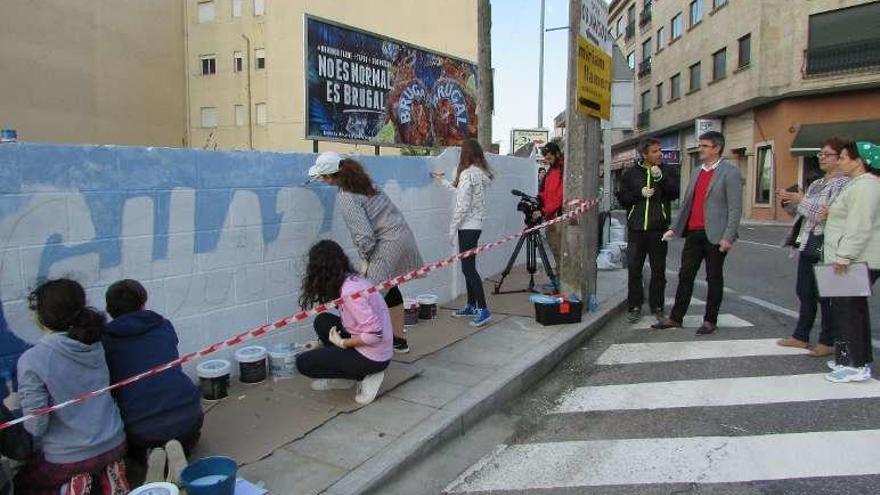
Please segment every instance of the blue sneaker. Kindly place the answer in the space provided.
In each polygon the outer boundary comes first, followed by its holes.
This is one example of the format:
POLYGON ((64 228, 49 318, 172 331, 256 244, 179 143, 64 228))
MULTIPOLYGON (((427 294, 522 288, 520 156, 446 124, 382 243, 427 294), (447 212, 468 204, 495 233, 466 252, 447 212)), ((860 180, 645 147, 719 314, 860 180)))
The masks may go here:
POLYGON ((492 318, 491 314, 487 308, 477 308, 472 322, 471 321, 470 326, 475 327, 481 327, 488 323, 492 318))
POLYGON ((469 304, 463 308, 452 313, 452 316, 457 318, 462 317, 468 317, 473 318, 477 313, 477 309, 472 305, 469 304))

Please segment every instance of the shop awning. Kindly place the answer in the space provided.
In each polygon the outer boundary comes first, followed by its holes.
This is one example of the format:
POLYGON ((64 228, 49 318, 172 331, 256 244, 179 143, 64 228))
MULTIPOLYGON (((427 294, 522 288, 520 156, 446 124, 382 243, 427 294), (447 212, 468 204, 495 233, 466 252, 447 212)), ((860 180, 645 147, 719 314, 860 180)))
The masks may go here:
POLYGON ((814 154, 820 150, 824 140, 833 136, 849 137, 858 141, 865 140, 877 143, 880 139, 880 120, 864 120, 860 121, 852 121, 801 125, 790 149, 792 156, 805 156, 814 154))

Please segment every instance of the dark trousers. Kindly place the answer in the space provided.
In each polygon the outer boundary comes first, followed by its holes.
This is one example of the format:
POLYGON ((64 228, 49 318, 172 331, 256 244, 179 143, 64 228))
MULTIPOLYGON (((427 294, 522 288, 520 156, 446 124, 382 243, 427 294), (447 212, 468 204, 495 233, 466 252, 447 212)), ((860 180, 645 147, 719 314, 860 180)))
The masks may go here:
POLYGON ((706 277, 708 290, 704 320, 713 324, 717 324, 718 315, 722 300, 724 283, 723 276, 723 267, 726 254, 721 252, 718 244, 713 244, 708 240, 704 231, 693 231, 687 233, 684 247, 681 256, 681 267, 678 275, 679 279, 673 308, 669 317, 676 322, 682 322, 688 308, 692 296, 694 281, 701 264, 705 259, 706 277))
MULTIPOLYGON (((147 461, 147 455, 150 450, 157 447, 164 447, 166 441, 144 440, 132 435, 127 435, 127 442, 128 445, 127 456, 146 466, 147 461)), ((200 437, 200 433, 203 421, 199 419, 198 426, 188 433, 179 436, 174 439, 180 442, 186 456, 190 456, 200 437)))
MULTIPOLYGON (((478 308, 486 308, 486 302, 482 280, 476 268, 476 256, 472 256, 461 260, 461 268, 465 278, 468 304, 478 308)), ((477 247, 478 241, 481 234, 481 230, 458 230, 458 235, 459 251, 463 252, 477 247)))
POLYGON ((815 274, 813 269, 818 260, 804 252, 800 252, 798 260, 796 291, 800 303, 798 320, 792 337, 803 342, 809 342, 811 332, 817 313, 817 306, 821 308, 821 331, 819 337, 819 343, 829 346, 833 346, 834 338, 831 323, 830 301, 826 298, 819 298, 815 274))
POLYGON ((314 325, 315 332, 325 347, 304 352, 298 355, 296 361, 297 368, 302 375, 312 378, 347 379, 360 381, 367 375, 377 373, 386 369, 389 363, 372 361, 361 354, 354 348, 342 349, 332 344, 329 340, 330 329, 335 326, 343 338, 347 338, 351 336, 343 327, 340 317, 332 314, 322 313, 315 318, 314 325))
MULTIPOLYGON (((830 297, 832 322, 835 337, 840 348, 845 349, 848 358, 842 358, 838 349, 838 364, 856 367, 861 367, 873 362, 869 308, 867 297, 830 297)), ((880 276, 880 270, 869 270, 870 282, 872 286, 880 276)))
POLYGON ((642 277, 643 267, 646 257, 648 258, 651 270, 651 277, 649 285, 649 303, 651 312, 662 311, 664 306, 664 294, 666 282, 665 274, 668 243, 662 240, 663 231, 638 231, 630 229, 628 233, 627 253, 628 271, 628 305, 630 309, 642 307, 644 300, 644 290, 642 277))

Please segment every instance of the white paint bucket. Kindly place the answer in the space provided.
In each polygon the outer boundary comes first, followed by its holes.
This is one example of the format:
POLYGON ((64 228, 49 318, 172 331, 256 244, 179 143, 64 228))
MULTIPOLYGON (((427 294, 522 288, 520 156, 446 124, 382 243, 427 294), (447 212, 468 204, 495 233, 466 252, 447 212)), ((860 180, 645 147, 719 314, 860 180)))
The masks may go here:
POLYGON ((272 376, 277 379, 285 379, 294 377, 296 369, 296 356, 301 352, 301 348, 295 343, 281 343, 273 346, 268 350, 269 362, 269 366, 272 376))

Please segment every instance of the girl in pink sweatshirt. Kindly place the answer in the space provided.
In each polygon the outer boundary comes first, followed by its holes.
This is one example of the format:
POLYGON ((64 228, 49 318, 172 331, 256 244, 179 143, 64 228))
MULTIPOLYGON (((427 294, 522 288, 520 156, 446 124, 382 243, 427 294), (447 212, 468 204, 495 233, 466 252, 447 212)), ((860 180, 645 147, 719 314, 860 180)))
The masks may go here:
MULTIPOLYGON (((315 390, 347 389, 357 385, 355 400, 363 405, 374 401, 384 378, 384 371, 387 367, 393 354, 393 334, 389 310, 380 293, 373 293, 353 299, 347 299, 340 308, 338 316, 327 313, 319 314, 314 321, 314 329, 323 346, 300 354, 296 362, 299 373, 314 379, 311 386, 315 390)), ((315 304, 325 303, 368 288, 373 284, 355 272, 342 248, 332 240, 321 240, 309 250, 307 270, 302 282, 300 304, 304 310, 315 304)))

